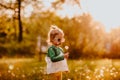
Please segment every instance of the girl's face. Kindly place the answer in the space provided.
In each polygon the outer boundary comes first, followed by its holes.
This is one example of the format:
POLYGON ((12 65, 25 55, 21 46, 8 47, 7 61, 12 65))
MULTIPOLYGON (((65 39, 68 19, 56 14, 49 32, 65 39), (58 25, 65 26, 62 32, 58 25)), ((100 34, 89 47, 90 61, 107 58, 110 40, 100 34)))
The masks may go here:
POLYGON ((62 43, 63 35, 61 34, 57 35, 56 35, 54 39, 52 41, 53 45, 58 46, 62 43))

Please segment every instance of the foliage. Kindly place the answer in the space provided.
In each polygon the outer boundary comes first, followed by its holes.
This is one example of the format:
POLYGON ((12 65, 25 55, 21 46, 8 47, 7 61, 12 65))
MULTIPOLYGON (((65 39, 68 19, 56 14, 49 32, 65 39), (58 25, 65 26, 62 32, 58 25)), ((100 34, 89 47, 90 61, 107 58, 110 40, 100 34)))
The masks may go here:
POLYGON ((33 57, 35 53, 35 48, 34 50, 35 46, 33 42, 24 41, 19 44, 18 42, 14 42, 2 44, 0 44, 0 53, 1 51, 0 56, 3 57, 33 57))
MULTIPOLYGON (((119 28, 114 30, 109 33, 106 33, 104 29, 104 26, 99 22, 96 21, 95 22, 90 13, 84 13, 81 15, 71 18, 66 17, 62 18, 55 13, 54 11, 58 9, 59 8, 49 8, 54 10, 53 11, 49 10, 43 10, 44 8, 43 3, 40 1, 36 0, 34 1, 22 0, 22 9, 24 14, 25 5, 32 5, 34 9, 34 11, 32 12, 30 17, 25 17, 23 13, 21 16, 22 17, 23 33, 23 42, 19 43, 16 42, 19 36, 18 37, 19 30, 18 26, 18 22, 16 19, 16 14, 12 14, 10 17, 9 14, 4 13, 7 11, 5 9, 0 7, 3 14, 0 14, 0 51, 2 56, 5 56, 2 54, 10 55, 12 54, 17 55, 18 53, 22 55, 26 54, 27 55, 35 53, 35 47, 37 47, 37 37, 40 36, 41 40, 41 46, 46 46, 47 34, 49 30, 50 25, 56 25, 61 28, 64 32, 66 41, 65 42, 62 46, 64 48, 65 46, 69 46, 69 48, 68 50, 70 54, 70 58, 73 59, 78 59, 81 57, 86 57, 93 58, 98 57, 102 58, 104 57, 115 58, 119 58, 120 56, 120 47, 119 45, 120 41, 119 32, 119 28)), ((14 10, 17 8, 16 4, 13 2, 9 3, 9 2, 4 5, 9 4, 8 6, 14 8, 14 10)), ((64 2, 55 1, 59 4, 54 5, 54 1, 52 5, 56 6, 60 4, 62 5, 64 2)), ((3 0, 0 1, 4 2, 3 0)), ((76 3, 77 0, 75 0, 76 3)))
POLYGON ((120 28, 116 28, 118 29, 113 29, 110 34, 109 36, 110 38, 111 46, 110 54, 116 54, 114 55, 109 55, 109 57, 114 58, 119 58, 120 56, 120 44, 119 46, 120 42, 120 36, 119 38, 120 30, 119 32, 120 28), (112 36, 110 36, 110 35, 111 35, 112 36))
MULTIPOLYGON (((59 27, 64 30, 66 42, 62 45, 63 49, 65 46, 69 46, 70 58, 75 59, 75 58, 77 59, 81 57, 108 57, 113 55, 115 50, 112 49, 116 49, 120 50, 116 47, 116 48, 114 46, 118 44, 119 40, 118 40, 116 44, 115 44, 115 40, 116 40, 117 34, 112 34, 113 36, 115 38, 111 38, 114 42, 111 42, 114 43, 114 44, 111 44, 113 48, 111 49, 112 51, 112 53, 108 55, 106 51, 106 43, 108 43, 110 39, 108 38, 106 37, 110 37, 105 33, 103 26, 103 25, 98 22, 94 21, 90 15, 91 14, 84 14, 80 16, 70 19, 66 17, 67 18, 60 18, 60 17, 55 15, 55 13, 52 13, 48 11, 46 12, 40 12, 40 14, 34 14, 29 18, 23 18, 23 35, 24 41, 22 42, 23 44, 19 44, 16 41, 17 36, 15 36, 18 31, 18 29, 12 26, 10 21, 3 26, 7 26, 9 23, 9 28, 6 29, 5 27, 0 30, 7 33, 7 37, 4 37, 0 38, 1 42, 6 44, 11 45, 9 48, 6 46, 3 47, 3 49, 1 45, 1 49, 5 50, 6 55, 9 51, 10 52, 14 54, 17 54, 18 51, 20 54, 35 53, 36 52, 29 52, 31 51, 35 51, 35 49, 37 41, 37 37, 40 36, 43 43, 40 44, 45 45, 45 43, 47 39, 47 34, 49 30, 49 26, 53 24, 57 25, 59 27), (20 46, 16 48, 14 48, 14 47, 15 44, 22 45, 20 46), (28 46, 26 48, 26 52, 24 49, 23 43, 24 45, 28 46), (21 51, 23 50, 23 52, 21 53, 20 53, 21 51), (26 53, 23 53, 24 51, 26 53), (19 51, 20 50, 21 50, 20 52, 19 51), (29 44, 31 45, 28 45, 29 44), (32 46, 33 45, 35 46, 32 46)), ((15 24, 17 24, 16 21, 15 24)), ((1 52, 3 52, 2 50, 1 52)), ((112 58, 114 57, 110 57, 112 58)), ((119 36, 118 38, 119 39, 119 36)), ((116 53, 117 55, 117 52, 116 53)))

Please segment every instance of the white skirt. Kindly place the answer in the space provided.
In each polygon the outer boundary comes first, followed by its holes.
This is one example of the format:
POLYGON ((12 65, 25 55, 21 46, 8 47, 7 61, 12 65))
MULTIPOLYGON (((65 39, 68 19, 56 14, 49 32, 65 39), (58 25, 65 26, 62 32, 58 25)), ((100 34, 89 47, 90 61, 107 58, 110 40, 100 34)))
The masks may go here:
POLYGON ((65 71, 69 71, 66 59, 56 62, 52 62, 50 58, 49 57, 45 57, 45 60, 47 64, 47 70, 46 68, 47 74, 49 74, 54 73, 62 71, 62 72, 65 71))

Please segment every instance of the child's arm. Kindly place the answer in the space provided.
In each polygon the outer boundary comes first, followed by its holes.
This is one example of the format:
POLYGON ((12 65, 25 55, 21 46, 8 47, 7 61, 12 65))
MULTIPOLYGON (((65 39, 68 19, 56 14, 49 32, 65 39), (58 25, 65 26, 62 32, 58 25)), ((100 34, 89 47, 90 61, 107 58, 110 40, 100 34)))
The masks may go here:
POLYGON ((68 59, 69 55, 69 52, 67 52, 64 54, 64 58, 68 59))
POLYGON ((56 62, 59 61, 64 60, 64 55, 60 55, 56 56, 54 51, 53 48, 49 48, 48 51, 48 55, 51 59, 52 62, 56 62))

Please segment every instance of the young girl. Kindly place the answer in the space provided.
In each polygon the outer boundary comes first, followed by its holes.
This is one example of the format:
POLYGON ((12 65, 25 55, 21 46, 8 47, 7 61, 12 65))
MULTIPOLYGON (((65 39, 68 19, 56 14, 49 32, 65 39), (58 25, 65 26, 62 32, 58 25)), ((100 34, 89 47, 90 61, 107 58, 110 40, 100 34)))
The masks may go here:
POLYGON ((62 72, 67 71, 65 72, 69 71, 66 59, 68 58, 69 54, 68 52, 66 53, 63 52, 62 48, 59 47, 61 43, 65 41, 64 36, 64 35, 63 31, 56 26, 51 26, 51 28, 48 34, 48 42, 52 44, 51 45, 48 49, 47 58, 46 56, 47 68, 47 74, 50 74, 51 78, 50 80, 62 80, 62 72))

